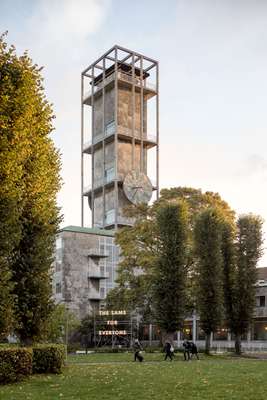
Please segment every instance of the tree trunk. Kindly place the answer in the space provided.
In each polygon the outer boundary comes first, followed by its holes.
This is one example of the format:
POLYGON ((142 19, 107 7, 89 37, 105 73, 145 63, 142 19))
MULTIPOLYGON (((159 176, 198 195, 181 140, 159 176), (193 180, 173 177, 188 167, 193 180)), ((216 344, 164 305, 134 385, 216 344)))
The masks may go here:
POLYGON ((235 351, 237 355, 241 355, 241 336, 240 334, 236 334, 235 337, 235 351))
POLYGON ((211 342, 211 332, 207 333, 206 332, 205 341, 205 353, 209 355, 210 354, 211 342))

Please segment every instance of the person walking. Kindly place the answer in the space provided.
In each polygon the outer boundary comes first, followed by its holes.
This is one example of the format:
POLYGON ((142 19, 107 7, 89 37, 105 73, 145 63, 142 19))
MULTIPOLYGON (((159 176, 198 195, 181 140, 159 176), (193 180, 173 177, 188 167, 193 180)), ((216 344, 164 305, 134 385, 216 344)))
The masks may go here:
POLYGON ((171 362, 172 361, 174 352, 174 348, 173 347, 169 341, 166 341, 165 344, 165 349, 164 347, 165 353, 165 359, 164 359, 166 362, 167 358, 169 358, 171 362))
POLYGON ((184 352, 183 351, 184 357, 184 361, 189 361, 190 359, 190 342, 188 340, 184 340, 183 344, 184 352))
POLYGON ((194 355, 196 355, 194 356, 198 359, 196 360, 199 360, 198 350, 196 344, 193 342, 189 342, 189 344, 191 356, 190 358, 192 359, 194 355))
POLYGON ((143 357, 140 353, 142 349, 142 347, 138 339, 135 339, 134 342, 133 346, 134 352, 134 361, 139 360, 137 361, 141 362, 143 361, 143 357))

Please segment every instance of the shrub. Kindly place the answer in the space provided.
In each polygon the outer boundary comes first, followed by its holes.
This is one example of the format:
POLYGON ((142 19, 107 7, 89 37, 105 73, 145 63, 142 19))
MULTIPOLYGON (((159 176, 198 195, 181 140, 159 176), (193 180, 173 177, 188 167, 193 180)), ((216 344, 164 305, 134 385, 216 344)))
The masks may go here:
POLYGON ((33 347, 33 373, 56 373, 58 374, 62 372, 62 368, 64 364, 65 356, 65 346, 60 344, 52 345, 48 344, 46 345, 40 345, 33 347))
POLYGON ((21 380, 28 376, 32 373, 32 349, 26 348, 0 348, 0 383, 3 384, 9 383, 21 380))
POLYGON ((104 346, 106 347, 102 346, 104 347, 99 347, 96 349, 92 349, 97 353, 121 353, 128 352, 129 350, 128 348, 122 347, 123 348, 115 347, 115 348, 104 346))

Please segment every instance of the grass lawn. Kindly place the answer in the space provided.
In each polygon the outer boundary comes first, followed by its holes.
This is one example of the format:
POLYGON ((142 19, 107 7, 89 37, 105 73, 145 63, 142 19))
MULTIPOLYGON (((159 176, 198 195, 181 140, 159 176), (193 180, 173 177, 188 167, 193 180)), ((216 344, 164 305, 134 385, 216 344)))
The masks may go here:
POLYGON ((88 400, 116 400, 120 399, 131 400, 174 400, 178 399, 185 400, 193 399, 210 400, 224 399, 228 400, 265 400, 267 391, 267 361, 262 361, 224 357, 204 357, 199 361, 183 362, 180 354, 174 362, 162 362, 163 354, 146 354, 144 363, 132 363, 132 354, 91 354, 78 356, 69 356, 69 362, 62 375, 36 375, 22 383, 0 387, 0 400, 26 400, 30 399, 45 400, 63 399, 88 400))

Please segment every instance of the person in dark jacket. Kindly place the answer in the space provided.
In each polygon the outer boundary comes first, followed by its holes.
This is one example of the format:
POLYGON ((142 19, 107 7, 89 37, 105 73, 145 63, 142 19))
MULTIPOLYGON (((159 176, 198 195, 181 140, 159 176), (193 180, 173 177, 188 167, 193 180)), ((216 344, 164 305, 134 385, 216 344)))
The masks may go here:
POLYGON ((190 342, 188 340, 184 340, 183 344, 184 352, 183 351, 184 357, 184 361, 189 361, 190 359, 190 342))
POLYGON ((165 344, 165 349, 164 347, 165 353, 165 360, 164 358, 165 362, 169 356, 170 361, 172 361, 173 357, 173 348, 170 342, 166 341, 165 344))
POLYGON ((193 356, 194 354, 199 361, 199 359, 198 350, 196 344, 193 342, 189 342, 189 346, 191 355, 190 359, 191 358, 192 360, 193 356))
POLYGON ((141 362, 143 361, 143 357, 140 353, 142 349, 142 347, 138 339, 135 339, 134 342, 133 346, 134 352, 134 361, 139 360, 137 361, 141 362))

